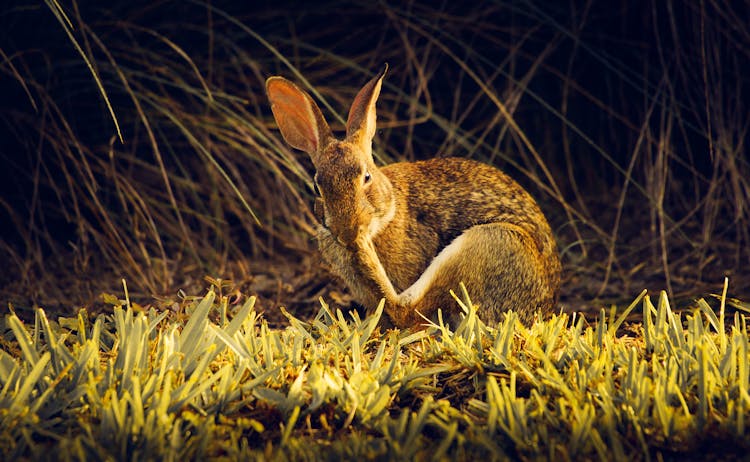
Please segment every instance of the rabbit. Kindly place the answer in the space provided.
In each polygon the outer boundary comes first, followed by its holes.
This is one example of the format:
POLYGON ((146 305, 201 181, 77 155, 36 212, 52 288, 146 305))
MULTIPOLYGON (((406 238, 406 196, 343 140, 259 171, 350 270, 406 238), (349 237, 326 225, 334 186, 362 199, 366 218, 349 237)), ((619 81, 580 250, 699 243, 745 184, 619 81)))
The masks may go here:
POLYGON ((385 298, 385 311, 393 326, 400 328, 416 327, 436 318, 437 309, 456 327, 463 311, 450 293, 464 283, 483 323, 497 323, 504 311, 513 309, 525 325, 533 322, 539 312, 543 317, 554 311, 559 294, 561 264, 551 228, 535 200, 515 181, 495 167, 465 158, 445 157, 413 162, 398 162, 379 168, 372 158, 372 142, 376 128, 376 103, 388 65, 358 92, 349 111, 344 140, 336 139, 317 105, 308 94, 293 83, 279 76, 267 78, 266 89, 274 118, 285 141, 292 147, 308 153, 314 166, 315 212, 321 223, 317 232, 318 246, 323 258, 345 282, 358 302, 371 309, 385 298))

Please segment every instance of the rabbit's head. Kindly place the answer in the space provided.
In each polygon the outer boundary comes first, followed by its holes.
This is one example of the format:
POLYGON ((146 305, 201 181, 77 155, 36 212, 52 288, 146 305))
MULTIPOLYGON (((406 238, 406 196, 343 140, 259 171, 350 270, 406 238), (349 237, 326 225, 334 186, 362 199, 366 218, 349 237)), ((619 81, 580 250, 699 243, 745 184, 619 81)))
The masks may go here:
POLYGON ((271 77, 265 83, 274 117, 284 138, 288 144, 309 154, 315 167, 316 212, 324 227, 344 246, 351 246, 362 232, 373 236, 394 217, 395 207, 390 181, 375 165, 372 155, 372 141, 376 126, 376 112, 375 107, 387 66, 381 73, 365 85, 358 93, 351 106, 346 124, 346 136, 342 141, 334 137, 318 106, 307 93, 291 82, 281 77, 271 77))

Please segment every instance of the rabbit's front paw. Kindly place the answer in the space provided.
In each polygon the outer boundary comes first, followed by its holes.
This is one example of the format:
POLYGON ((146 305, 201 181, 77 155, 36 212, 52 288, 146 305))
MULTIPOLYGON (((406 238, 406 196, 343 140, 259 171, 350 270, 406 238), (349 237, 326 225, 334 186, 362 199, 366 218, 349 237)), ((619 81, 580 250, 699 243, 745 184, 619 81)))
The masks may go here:
POLYGON ((410 327, 414 325, 413 312, 410 307, 406 306, 387 303, 384 310, 393 325, 398 328, 402 329, 410 327))

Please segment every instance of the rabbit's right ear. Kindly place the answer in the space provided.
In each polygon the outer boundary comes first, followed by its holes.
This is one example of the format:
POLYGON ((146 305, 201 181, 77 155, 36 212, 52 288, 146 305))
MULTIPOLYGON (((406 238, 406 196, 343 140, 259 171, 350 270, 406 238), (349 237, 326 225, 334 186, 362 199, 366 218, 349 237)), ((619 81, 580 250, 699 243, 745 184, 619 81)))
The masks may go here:
POLYGON ((376 102, 380 93, 383 79, 388 69, 387 62, 382 71, 365 85, 357 94, 351 106, 346 124, 347 132, 346 139, 365 148, 368 153, 376 130, 376 102))
POLYGON ((320 150, 327 144, 332 137, 332 133, 319 108, 309 95, 291 82, 279 76, 267 78, 266 85, 266 91, 271 104, 272 112, 283 137, 289 145, 297 149, 307 152, 315 164, 320 150))

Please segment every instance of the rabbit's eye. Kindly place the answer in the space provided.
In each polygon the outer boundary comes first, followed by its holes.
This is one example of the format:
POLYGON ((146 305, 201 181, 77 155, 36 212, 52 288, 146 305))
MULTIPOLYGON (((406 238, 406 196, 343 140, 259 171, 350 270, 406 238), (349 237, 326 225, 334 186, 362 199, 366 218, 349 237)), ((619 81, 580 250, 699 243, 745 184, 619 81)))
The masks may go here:
POLYGON ((365 172, 364 177, 364 181, 365 183, 369 183, 371 180, 371 176, 370 172, 365 172))

